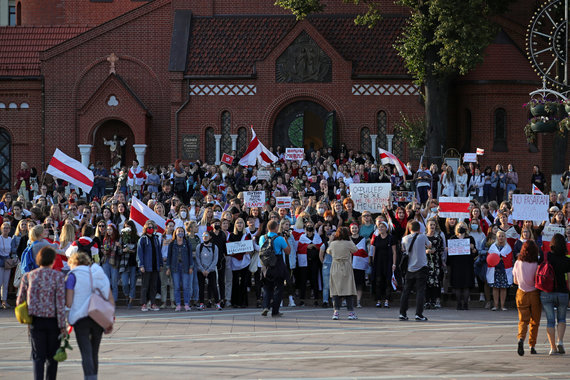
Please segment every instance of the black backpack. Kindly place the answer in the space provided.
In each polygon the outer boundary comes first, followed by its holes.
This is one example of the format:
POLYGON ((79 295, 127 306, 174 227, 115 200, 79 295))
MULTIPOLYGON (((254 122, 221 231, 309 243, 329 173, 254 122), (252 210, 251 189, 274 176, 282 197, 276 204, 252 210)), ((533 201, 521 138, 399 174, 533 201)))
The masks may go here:
POLYGON ((261 262, 263 266, 267 268, 276 266, 277 259, 274 248, 274 240, 279 236, 277 235, 270 238, 268 235, 265 235, 265 240, 263 244, 260 249, 259 256, 261 262))

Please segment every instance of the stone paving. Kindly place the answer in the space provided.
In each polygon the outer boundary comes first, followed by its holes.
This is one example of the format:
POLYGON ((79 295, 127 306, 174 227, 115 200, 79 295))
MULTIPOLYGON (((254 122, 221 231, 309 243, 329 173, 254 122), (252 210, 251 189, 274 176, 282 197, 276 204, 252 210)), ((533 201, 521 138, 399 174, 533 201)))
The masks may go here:
MULTIPOLYGON (((282 309, 285 315, 281 318, 262 317, 259 309, 211 311, 176 313, 170 310, 144 313, 137 310, 118 309, 115 330, 103 339, 100 354, 99 379, 196 379, 200 378, 297 379, 303 378, 368 379, 419 379, 446 378, 450 379, 535 378, 570 379, 570 355, 549 357, 545 329, 541 326, 537 348, 538 355, 530 355, 527 345, 525 356, 521 358, 516 353, 517 311, 493 312, 482 309, 459 311, 445 309, 425 312, 428 322, 397 321, 397 309, 364 308, 356 310, 360 320, 348 321, 346 309, 341 311, 341 321, 331 321, 332 309, 299 307, 282 309)), ((26 327, 16 323, 12 310, 0 311, 0 379, 32 379, 30 348, 26 327)), ((74 348, 66 362, 60 364, 58 374, 60 379, 81 379, 82 373, 79 351, 74 338, 71 342, 74 348)))

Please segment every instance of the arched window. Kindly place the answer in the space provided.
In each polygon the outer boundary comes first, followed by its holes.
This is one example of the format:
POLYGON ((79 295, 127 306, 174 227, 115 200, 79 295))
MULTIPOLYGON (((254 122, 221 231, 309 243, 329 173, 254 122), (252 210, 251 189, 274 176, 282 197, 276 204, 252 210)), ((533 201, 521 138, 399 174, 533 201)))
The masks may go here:
POLYGON ((214 135, 214 128, 210 127, 206 129, 205 134, 205 155, 206 163, 211 164, 215 164, 216 156, 216 143, 214 135))
POLYGON ((401 160, 404 161, 404 139, 397 133, 395 133, 392 143, 392 153, 401 160))
POLYGON ((237 155, 241 157, 247 148, 248 144, 248 142, 247 129, 244 127, 242 127, 238 129, 237 145, 237 155))
POLYGON ((16 6, 16 25, 19 26, 21 25, 21 2, 18 2, 16 6))
POLYGON ((221 121, 221 154, 225 153, 230 154, 232 149, 231 130, 231 115, 229 111, 222 112, 221 121))
POLYGON ((0 109, 6 109, 6 104, 1 102, 0 103, 0 109))
POLYGON ((387 117, 386 112, 382 110, 377 113, 377 119, 376 117, 377 125, 377 146, 383 149, 387 150, 387 140, 386 136, 387 126, 387 117))
POLYGON ((493 151, 500 152, 508 152, 507 141, 507 115, 505 109, 501 108, 495 109, 494 118, 494 132, 493 151))
POLYGON ((8 108, 11 109, 17 109, 18 107, 16 103, 13 102, 9 104, 8 108))
POLYGON ((24 102, 20 104, 20 108, 23 109, 29 109, 29 104, 25 102, 24 102))
POLYGON ((11 137, 9 133, 4 129, 0 127, 0 189, 5 190, 10 190, 11 186, 11 137))
POLYGON ((371 145, 370 129, 366 127, 363 127, 360 131, 360 151, 364 153, 371 153, 371 145))

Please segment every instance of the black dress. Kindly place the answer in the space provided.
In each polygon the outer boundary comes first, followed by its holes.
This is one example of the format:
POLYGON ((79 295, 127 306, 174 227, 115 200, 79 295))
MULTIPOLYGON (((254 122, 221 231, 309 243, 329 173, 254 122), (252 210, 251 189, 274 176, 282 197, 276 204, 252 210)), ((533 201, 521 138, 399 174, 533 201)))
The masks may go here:
MULTIPOLYGON (((448 256, 447 263, 450 265, 451 269, 450 283, 452 287, 456 289, 463 288, 469 288, 474 286, 474 261, 478 254, 471 252, 470 255, 458 255, 448 256)), ((470 244, 476 245, 473 237, 469 236, 470 244)), ((453 235, 449 240, 457 239, 457 236, 453 235)))
POLYGON ((442 256, 443 258, 444 247, 443 240, 439 234, 432 236, 427 236, 429 241, 432 245, 432 249, 435 249, 435 252, 426 255, 428 263, 428 276, 426 286, 429 288, 441 288, 442 284, 443 272, 442 256))

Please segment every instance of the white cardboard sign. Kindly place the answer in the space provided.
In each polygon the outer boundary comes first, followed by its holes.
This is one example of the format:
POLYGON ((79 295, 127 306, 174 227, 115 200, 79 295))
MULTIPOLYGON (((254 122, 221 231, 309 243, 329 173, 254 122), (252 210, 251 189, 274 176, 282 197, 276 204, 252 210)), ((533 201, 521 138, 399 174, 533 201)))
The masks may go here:
POLYGON ((257 179, 260 180, 265 180, 269 181, 270 177, 270 172, 267 170, 262 169, 257 171, 257 179))
POLYGON ((477 161, 477 153, 464 153, 463 162, 472 162, 476 163, 477 161))
POLYGON ((276 197, 276 204, 277 208, 284 208, 288 209, 291 208, 292 197, 276 197))
POLYGON ((513 194, 512 198, 513 208, 513 214, 512 216, 514 220, 524 220, 543 221, 548 220, 549 196, 545 195, 517 194, 513 194))
POLYGON ((304 148, 286 148, 285 157, 286 160, 297 161, 302 161, 304 158, 304 148))
POLYGON ((469 255, 470 253, 470 239, 450 239, 446 242, 448 242, 448 256, 465 255, 469 255))
POLYGON ((253 240, 243 240, 245 241, 230 242, 226 243, 227 253, 228 255, 232 255, 237 253, 252 252, 253 250, 253 240))
POLYGON ((354 203, 356 211, 369 211, 373 213, 381 213, 384 206, 388 205, 390 201, 391 189, 391 183, 352 183, 350 186, 350 196, 354 203))
POLYGON ((265 204, 265 191, 246 191, 248 192, 244 192, 244 203, 245 207, 263 207, 265 204))

